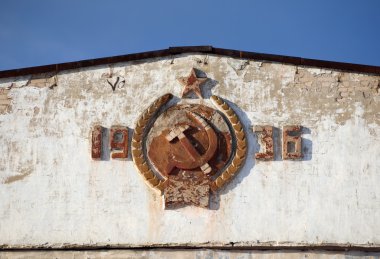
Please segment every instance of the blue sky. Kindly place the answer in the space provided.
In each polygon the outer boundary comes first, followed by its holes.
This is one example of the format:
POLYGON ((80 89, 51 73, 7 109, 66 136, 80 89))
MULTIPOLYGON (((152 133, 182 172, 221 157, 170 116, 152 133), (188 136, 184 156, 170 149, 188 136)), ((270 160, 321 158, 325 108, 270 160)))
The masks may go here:
POLYGON ((306 0, 261 0, 221 1, 201 0, 184 1, 176 0, 138 0, 132 1, 100 0, 0 0, 0 70, 42 65, 162 49, 172 46, 197 45, 211 45, 216 47, 266 53, 380 66, 380 0, 320 0, 316 1, 306 0))

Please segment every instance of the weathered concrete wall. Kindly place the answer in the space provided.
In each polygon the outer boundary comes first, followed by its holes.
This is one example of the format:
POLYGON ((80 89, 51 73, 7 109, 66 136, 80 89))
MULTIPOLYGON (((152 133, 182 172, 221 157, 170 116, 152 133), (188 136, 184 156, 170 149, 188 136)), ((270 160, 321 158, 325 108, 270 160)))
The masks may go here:
MULTIPOLYGON (((137 246, 186 244, 192 246, 201 244, 218 245, 289 245, 352 244, 364 246, 380 246, 380 147, 380 99, 379 76, 343 72, 229 58, 194 54, 127 63, 62 72, 54 75, 1 79, 0 87, 0 244, 5 247, 53 247, 87 245, 137 246), (135 169, 132 161, 92 161, 91 156, 91 128, 98 124, 108 128, 114 125, 123 125, 133 129, 138 116, 157 97, 169 91, 178 97, 182 89, 176 78, 187 75, 192 67, 200 68, 210 79, 204 87, 206 97, 212 93, 229 100, 245 125, 249 143, 248 159, 238 176, 212 199, 211 209, 188 207, 175 210, 164 210, 161 196, 147 186, 135 169), (250 129, 255 125, 272 125, 280 129, 285 125, 299 124, 303 126, 303 149, 304 157, 302 161, 282 161, 278 143, 275 161, 254 161, 254 154, 259 148, 256 137, 250 129), (119 83, 114 85, 119 75, 119 83)), ((202 103, 213 106, 206 98, 202 103)))
POLYGON ((240 251, 218 250, 209 250, 203 249, 195 250, 176 250, 154 249, 152 250, 121 250, 87 251, 31 251, 25 252, 21 251, 5 252, 0 252, 0 259, 13 259, 36 258, 42 259, 49 258, 72 259, 87 258, 96 259, 101 258, 122 259, 129 258, 127 259, 154 258, 168 258, 191 259, 263 259, 299 259, 297 258, 320 259, 330 258, 339 259, 352 259, 357 258, 372 259, 376 259, 380 258, 380 253, 368 252, 341 252, 313 251, 309 252, 292 250, 290 251, 240 251))

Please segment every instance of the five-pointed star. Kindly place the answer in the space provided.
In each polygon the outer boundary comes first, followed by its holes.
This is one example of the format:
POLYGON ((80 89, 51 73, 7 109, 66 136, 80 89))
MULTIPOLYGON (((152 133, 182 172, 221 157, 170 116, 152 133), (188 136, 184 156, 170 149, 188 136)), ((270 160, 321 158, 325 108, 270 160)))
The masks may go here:
POLYGON ((194 67, 191 71, 190 75, 187 77, 182 77, 177 80, 184 86, 182 93, 182 98, 190 92, 193 91, 199 98, 203 99, 200 88, 201 84, 205 82, 208 79, 206 78, 198 78, 196 75, 196 74, 194 67))

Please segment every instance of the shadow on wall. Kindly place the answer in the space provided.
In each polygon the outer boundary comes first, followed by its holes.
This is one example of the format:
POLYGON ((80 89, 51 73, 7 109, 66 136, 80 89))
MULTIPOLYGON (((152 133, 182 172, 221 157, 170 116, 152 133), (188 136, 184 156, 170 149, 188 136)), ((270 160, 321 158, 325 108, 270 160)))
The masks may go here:
POLYGON ((231 102, 227 100, 225 100, 228 104, 235 112, 239 118, 244 128, 245 133, 247 140, 247 152, 246 159, 242 167, 234 178, 221 189, 215 193, 210 196, 210 210, 218 210, 220 206, 220 196, 225 194, 236 187, 248 176, 252 169, 255 165, 254 152, 255 154, 255 144, 257 141, 255 134, 251 134, 252 130, 251 129, 251 122, 244 111, 241 110, 238 106, 231 102))
MULTIPOLYGON (((313 144, 311 140, 310 139, 302 138, 302 152, 303 156, 301 160, 302 161, 308 161, 312 160, 312 154, 313 144)), ((306 127, 302 127, 301 137, 303 134, 311 135, 311 131, 310 129, 306 127)))
MULTIPOLYGON (((212 195, 210 199, 210 209, 217 210, 220 206, 220 196, 227 193, 241 183, 255 165, 255 153, 260 152, 260 145, 258 141, 257 134, 251 134, 252 131, 250 127, 251 123, 243 111, 240 110, 234 103, 228 102, 230 106, 234 109, 243 123, 246 134, 248 148, 246 161, 244 165, 234 179, 224 187, 217 193, 212 195)), ((294 160, 295 163, 302 161, 310 161, 312 158, 312 153, 313 145, 311 140, 303 137, 302 136, 311 134, 311 130, 306 127, 301 127, 301 133, 302 144, 301 148, 302 152, 302 158, 298 160, 294 160)), ((274 157, 273 161, 283 161, 282 156, 282 130, 273 126, 274 157)), ((271 162, 270 160, 265 162, 271 162)))

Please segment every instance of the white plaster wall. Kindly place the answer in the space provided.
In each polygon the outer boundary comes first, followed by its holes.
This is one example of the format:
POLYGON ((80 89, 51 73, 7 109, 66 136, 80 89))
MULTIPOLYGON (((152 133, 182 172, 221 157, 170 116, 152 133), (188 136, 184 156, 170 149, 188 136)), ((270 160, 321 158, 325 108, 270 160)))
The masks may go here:
MULTIPOLYGON (((113 74, 125 77, 125 85, 113 91, 106 81, 110 68, 105 66, 61 72, 57 76, 57 86, 50 88, 28 82, 29 77, 1 79, 0 88, 11 88, 9 96, 12 100, 11 112, 0 114, 0 243, 3 247, 21 247, 36 246, 55 247, 77 245, 145 246, 150 245, 231 245, 286 245, 351 244, 369 246, 380 246, 380 166, 379 89, 372 84, 379 81, 379 76, 368 75, 242 60, 215 56, 207 57, 207 64, 202 62, 206 56, 194 54, 176 56, 171 59, 164 58, 112 65, 113 74), (113 125, 124 125, 133 129, 138 116, 157 97, 169 91, 178 97, 182 89, 176 78, 187 75, 194 66, 205 72, 210 79, 205 88, 230 101, 243 122, 247 131, 249 147, 248 159, 237 177, 214 197, 210 210, 192 207, 164 211, 162 197, 148 186, 134 168, 132 161, 92 161, 90 151, 92 126, 99 124, 109 128, 113 125), (305 160, 301 161, 282 161, 278 155, 275 162, 256 162, 253 153, 258 150, 257 140, 249 127, 264 124, 280 128, 285 125, 300 124, 307 129, 303 135, 305 160), (355 93, 344 99, 339 93, 343 86, 355 93), (354 88, 362 82, 369 82, 369 86, 360 90, 354 88)), ((212 106, 206 98, 203 103, 212 106)))

